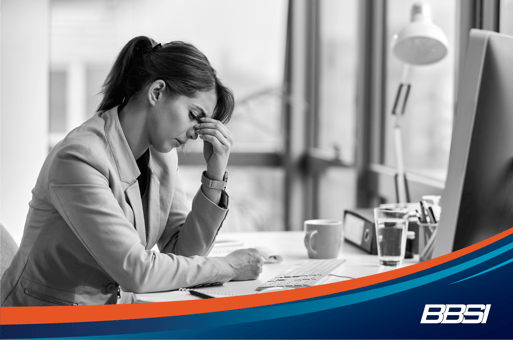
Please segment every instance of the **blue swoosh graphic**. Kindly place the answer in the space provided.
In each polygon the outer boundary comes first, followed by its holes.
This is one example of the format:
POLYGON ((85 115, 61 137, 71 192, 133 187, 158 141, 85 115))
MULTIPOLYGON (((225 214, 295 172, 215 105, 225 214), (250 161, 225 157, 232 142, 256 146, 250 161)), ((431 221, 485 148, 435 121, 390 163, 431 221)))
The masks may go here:
POLYGON ((509 263, 513 262, 513 258, 502 263, 488 269, 481 272, 468 277, 452 283, 450 284, 453 284, 461 282, 475 277, 483 274, 501 267, 509 263))

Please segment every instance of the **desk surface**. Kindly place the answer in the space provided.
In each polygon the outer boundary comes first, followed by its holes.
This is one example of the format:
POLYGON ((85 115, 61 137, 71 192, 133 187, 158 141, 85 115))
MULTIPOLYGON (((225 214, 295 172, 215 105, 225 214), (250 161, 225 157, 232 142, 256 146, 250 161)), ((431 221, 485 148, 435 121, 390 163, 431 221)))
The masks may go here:
MULTIPOLYGON (((262 272, 257 280, 228 282, 223 285, 205 288, 205 290, 236 294, 250 294, 257 293, 256 288, 263 283, 291 267, 308 259, 307 253, 303 242, 304 232, 300 231, 293 232, 259 232, 237 233, 220 233, 217 240, 236 240, 244 242, 242 248, 255 247, 265 247, 273 254, 280 254, 283 258, 283 262, 278 264, 265 264, 262 272)), ((343 242, 338 258, 347 259, 334 273, 345 276, 357 278, 397 269, 397 267, 388 267, 379 265, 377 256, 369 254, 347 242, 343 242)), ((134 294, 134 303, 169 301, 193 299, 197 299, 197 297, 181 292, 163 292, 157 293, 134 294)), ((318 284, 337 282, 345 279, 330 276, 318 284)), ((414 259, 403 260, 403 266, 407 266, 418 262, 418 256, 414 259)))

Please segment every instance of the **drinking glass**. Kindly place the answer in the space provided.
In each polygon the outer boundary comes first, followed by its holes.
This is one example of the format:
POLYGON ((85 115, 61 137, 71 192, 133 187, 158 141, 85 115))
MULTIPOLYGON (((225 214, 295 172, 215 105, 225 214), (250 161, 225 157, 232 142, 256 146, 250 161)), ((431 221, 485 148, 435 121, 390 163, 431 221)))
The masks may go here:
POLYGON ((375 208, 374 211, 378 256, 380 264, 387 266, 397 266, 401 265, 405 254, 406 240, 408 225, 409 210, 405 208, 375 208))

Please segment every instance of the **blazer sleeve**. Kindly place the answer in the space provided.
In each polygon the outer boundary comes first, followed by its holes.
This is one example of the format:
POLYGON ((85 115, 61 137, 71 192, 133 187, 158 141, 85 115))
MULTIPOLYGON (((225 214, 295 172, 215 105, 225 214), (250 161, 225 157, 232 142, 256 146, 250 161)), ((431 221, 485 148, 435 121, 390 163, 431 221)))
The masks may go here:
POLYGON ((222 201, 225 202, 224 208, 208 199, 203 193, 200 186, 192 202, 192 209, 189 209, 184 188, 177 169, 175 184, 175 190, 166 227, 158 242, 158 247, 161 252, 178 254, 183 256, 202 255, 207 255, 212 247, 216 237, 228 213, 228 195, 223 191, 222 201))
POLYGON ((62 217, 82 243, 105 271, 110 276, 126 291, 137 292, 148 292, 163 291, 205 283, 222 283, 230 280, 234 274, 232 268, 222 259, 197 256, 186 257, 145 250, 134 227, 127 219, 112 192, 109 186, 107 163, 101 157, 103 150, 94 150, 92 146, 80 144, 63 146, 54 159, 48 173, 48 190, 51 201, 62 217))

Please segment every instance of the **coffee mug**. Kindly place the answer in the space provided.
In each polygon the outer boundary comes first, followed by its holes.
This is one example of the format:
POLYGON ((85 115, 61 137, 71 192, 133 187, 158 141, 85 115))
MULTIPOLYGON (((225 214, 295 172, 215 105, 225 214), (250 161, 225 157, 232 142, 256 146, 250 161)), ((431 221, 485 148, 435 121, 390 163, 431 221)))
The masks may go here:
POLYGON ((340 250, 342 239, 342 222, 338 220, 331 220, 318 219, 314 220, 308 220, 304 222, 304 226, 305 234, 304 243, 308 253, 309 258, 314 259, 322 259, 337 258, 340 250))

